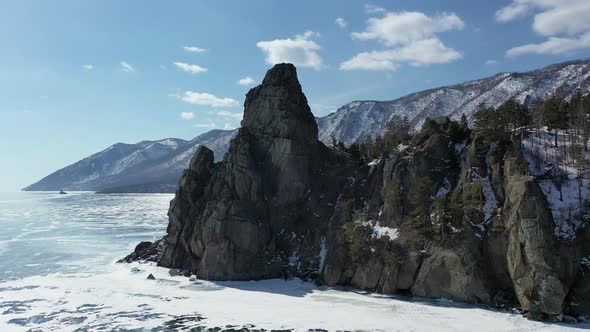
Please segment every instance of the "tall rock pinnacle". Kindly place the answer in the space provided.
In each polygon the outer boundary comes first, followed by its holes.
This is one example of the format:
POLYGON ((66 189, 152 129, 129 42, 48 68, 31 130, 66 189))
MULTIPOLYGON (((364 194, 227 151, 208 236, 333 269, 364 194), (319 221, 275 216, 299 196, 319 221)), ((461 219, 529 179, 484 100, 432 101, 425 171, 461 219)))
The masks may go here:
POLYGON ((279 277, 285 275, 304 276, 319 272, 321 238, 325 237, 336 200, 353 169, 347 157, 328 148, 318 141, 317 125, 298 80, 295 67, 290 64, 278 64, 268 71, 261 85, 250 90, 246 97, 244 117, 240 131, 232 141, 228 152, 221 163, 214 164, 211 151, 203 147, 198 150, 189 169, 182 176, 179 188, 169 210, 170 221, 164 241, 164 252, 159 264, 163 266, 188 269, 202 278, 221 280, 237 280, 279 277))
POLYGON ((310 109, 297 77, 296 68, 291 64, 278 64, 268 71, 261 85, 251 90, 246 96, 244 117, 241 127, 256 135, 315 143, 318 138, 318 131, 316 121, 310 109))

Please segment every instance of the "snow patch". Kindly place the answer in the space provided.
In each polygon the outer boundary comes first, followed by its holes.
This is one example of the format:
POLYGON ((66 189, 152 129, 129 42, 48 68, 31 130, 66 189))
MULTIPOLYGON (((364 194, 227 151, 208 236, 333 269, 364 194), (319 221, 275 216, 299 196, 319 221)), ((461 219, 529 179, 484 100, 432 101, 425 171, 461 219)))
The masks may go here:
MULTIPOLYGON (((472 182, 480 182, 482 185, 482 192, 484 196, 485 200, 483 207, 484 219, 481 224, 471 224, 474 226, 479 228, 483 233, 485 231, 485 227, 492 219, 496 213, 498 209, 498 205, 496 197, 491 184, 490 177, 491 173, 490 160, 491 154, 495 151, 496 143, 492 143, 489 148, 488 152, 485 159, 486 163, 487 171, 487 176, 483 177, 479 174, 477 172, 475 169, 471 170, 471 176, 472 182)), ((478 234, 479 238, 481 236, 478 234)))
POLYGON ((326 238, 324 237, 322 237, 320 241, 320 251, 318 256, 319 258, 319 271, 322 271, 325 264, 327 253, 326 238))
POLYGON ((376 239, 380 239, 384 236, 388 236, 391 241, 397 239, 399 235, 399 232, 397 228, 393 228, 380 225, 379 221, 375 221, 373 225, 373 220, 363 221, 360 220, 355 222, 364 226, 370 226, 372 229, 372 238, 376 239))
POLYGON ((373 227, 372 225, 373 231, 373 237, 379 239, 384 236, 388 236, 392 241, 398 238, 399 234, 399 232, 397 228, 393 228, 382 226, 381 227, 378 221, 377 221, 373 227))
POLYGON ((443 185, 444 186, 441 186, 435 195, 434 198, 438 198, 446 196, 450 191, 451 189, 451 184, 448 179, 449 178, 445 178, 443 185))
POLYGON ((535 176, 549 204, 555 225, 554 234, 558 237, 566 239, 574 239, 578 230, 584 226, 584 220, 590 217, 589 213, 585 207, 590 198, 590 184, 587 166, 590 161, 590 152, 584 151, 580 160, 575 160, 570 156, 573 146, 572 141, 576 140, 582 144, 584 139, 561 131, 556 134, 545 127, 537 131, 529 131, 521 143, 530 174, 535 176), (557 138, 558 146, 554 145, 557 138))

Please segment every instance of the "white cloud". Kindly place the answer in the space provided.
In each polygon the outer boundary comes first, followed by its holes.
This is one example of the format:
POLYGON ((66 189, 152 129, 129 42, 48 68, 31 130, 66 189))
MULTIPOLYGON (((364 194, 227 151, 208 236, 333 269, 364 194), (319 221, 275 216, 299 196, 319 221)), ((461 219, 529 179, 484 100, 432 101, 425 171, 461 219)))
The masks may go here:
POLYGON ((394 51, 396 54, 394 61, 403 62, 408 62, 414 66, 418 66, 434 64, 445 64, 462 58, 462 55, 457 51, 451 48, 446 47, 439 39, 435 38, 416 41, 406 46, 400 48, 394 51))
POLYGON ((189 73, 194 74, 200 73, 209 71, 207 70, 209 69, 194 64, 190 64, 181 62, 174 62, 174 66, 175 65, 182 70, 189 73))
POLYGON ((215 113, 216 115, 224 117, 229 118, 236 120, 242 120, 243 116, 243 113, 237 113, 226 111, 220 111, 215 113))
POLYGON ((195 127, 200 128, 213 128, 217 125, 214 124, 216 123, 210 122, 206 123, 198 123, 194 125, 195 127))
POLYGON ((237 126, 230 123, 226 123, 225 122, 224 127, 223 129, 225 130, 229 130, 237 128, 237 126))
POLYGON ((527 4, 528 1, 516 1, 504 7, 496 12, 495 16, 497 21, 502 22, 506 22, 522 16, 526 15, 530 9, 530 4, 527 4))
POLYGON ((255 80, 248 76, 239 80, 238 83, 240 85, 247 86, 251 85, 255 83, 255 80))
POLYGON ((181 118, 185 120, 189 120, 194 118, 194 113, 192 112, 181 112, 180 115, 181 118))
POLYGON ((461 54, 455 50, 447 47, 439 40, 435 38, 431 38, 414 42, 406 46, 395 49, 382 51, 363 52, 344 62, 340 65, 340 69, 345 70, 381 70, 394 71, 399 67, 399 63, 408 63, 414 66, 422 66, 434 64, 445 64, 462 58, 461 54))
POLYGON ((553 36, 561 34, 564 34, 572 36, 581 33, 590 31, 590 1, 586 0, 575 0, 565 4, 556 6, 535 16, 533 25, 533 29, 538 33, 544 36, 553 36))
POLYGON ((419 12, 399 12, 395 13, 386 13, 381 17, 377 18, 373 17, 368 20, 366 30, 362 32, 353 32, 351 35, 353 39, 362 40, 375 40, 391 48, 384 50, 363 52, 340 64, 340 70, 395 71, 403 62, 415 66, 424 66, 434 64, 444 64, 461 59, 463 55, 456 50, 448 47, 437 37, 437 33, 453 30, 461 30, 465 27, 463 22, 455 13, 445 13, 431 17, 419 12))
POLYGON ((354 70, 364 70, 381 71, 385 70, 389 71, 393 71, 399 68, 399 64, 395 63, 393 59, 395 56, 392 51, 372 51, 370 52, 363 52, 356 55, 350 59, 340 64, 340 69, 345 71, 354 70))
POLYGON ((527 44, 509 49, 506 53, 509 57, 519 56, 526 54, 549 54, 553 55, 562 54, 578 50, 590 48, 590 31, 576 38, 568 38, 550 37, 544 42, 527 44))
POLYGON ((256 44, 259 49, 263 50, 266 54, 265 62, 272 65, 279 63, 292 63, 297 66, 313 68, 317 70, 321 68, 323 62, 321 57, 317 52, 321 47, 312 39, 320 36, 319 34, 311 31, 307 31, 301 35, 297 35, 293 38, 283 39, 277 39, 270 41, 261 41, 256 44))
POLYGON ((369 4, 365 4, 365 10, 367 14, 373 14, 385 12, 387 11, 383 8, 375 5, 369 4))
POLYGON ((344 18, 340 17, 339 17, 335 19, 335 23, 341 28, 345 28, 347 26, 347 22, 344 18))
POLYGON ((199 92, 186 91, 183 96, 180 97, 182 100, 188 103, 198 105, 204 105, 214 107, 232 107, 239 106, 239 102, 231 98, 219 98, 211 94, 207 93, 197 93, 199 92))
POLYGON ((316 103, 313 103, 309 105, 312 111, 315 116, 324 116, 337 111, 338 107, 338 106, 333 105, 329 105, 316 103))
POLYGON ((160 68, 163 70, 167 70, 167 67, 164 65, 160 65, 160 68))
POLYGON ((539 43, 531 43, 511 48, 506 52, 507 56, 517 56, 527 54, 561 54, 578 50, 590 48, 588 41, 590 30, 590 1, 586 0, 514 0, 509 4, 496 12, 496 20, 500 22, 508 22, 521 17, 534 14, 532 29, 538 34, 548 38, 544 41, 539 43))
POLYGON ((121 61, 120 63, 120 67, 122 71, 127 72, 134 72, 136 71, 135 68, 126 62, 125 61, 121 61))
POLYGON ((93 65, 89 64, 81 66, 84 68, 82 69, 91 70, 95 67, 93 65))
POLYGON ((496 12, 496 20, 500 22, 507 22, 537 12, 534 17, 533 29, 538 33, 545 36, 552 36, 563 33, 571 35, 590 30, 590 21, 588 17, 590 13, 590 2, 586 0, 513 0, 510 4, 502 8, 496 12))
POLYGON ((498 61, 493 59, 490 59, 486 61, 485 64, 488 65, 495 65, 499 63, 498 61))
POLYGON ((455 13, 445 13, 432 17, 430 17, 420 12, 392 12, 386 14, 382 17, 377 18, 373 17, 368 20, 366 30, 362 32, 353 32, 351 35, 353 39, 364 40, 377 40, 388 46, 402 45, 411 43, 420 40, 434 37, 438 33, 453 30, 461 30, 465 27, 463 22, 455 13))
POLYGON ((195 53, 201 53, 207 51, 206 49, 192 46, 184 46, 183 49, 188 52, 195 53))

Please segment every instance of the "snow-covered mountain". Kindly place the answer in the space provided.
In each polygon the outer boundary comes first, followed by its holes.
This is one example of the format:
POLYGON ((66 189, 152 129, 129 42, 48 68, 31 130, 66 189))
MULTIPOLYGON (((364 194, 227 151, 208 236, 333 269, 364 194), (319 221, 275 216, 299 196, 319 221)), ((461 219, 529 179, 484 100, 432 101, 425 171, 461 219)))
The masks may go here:
MULTIPOLYGON (((491 77, 450 86, 441 87, 415 93, 390 101, 355 101, 343 106, 335 112, 317 120, 320 140, 330 145, 333 137, 347 143, 382 134, 387 123, 395 116, 407 116, 413 126, 419 128, 427 117, 447 116, 457 119, 464 113, 470 118, 480 104, 497 107, 512 97, 525 104, 557 94, 567 97, 579 88, 584 92, 590 92, 590 60, 579 60, 552 65, 539 70, 522 73, 501 73, 491 77)), ((55 172, 23 190, 87 190, 129 192, 174 192, 180 177, 199 145, 204 145, 214 151, 216 160, 222 159, 229 146, 229 142, 238 131, 211 130, 188 142, 177 139, 167 139, 159 141, 146 141, 135 144, 116 144, 105 150, 55 172)))
POLYGON ((198 146, 204 144, 214 151, 216 158, 221 159, 226 151, 229 143, 236 131, 213 130, 188 141, 172 138, 155 141, 143 141, 136 144, 117 143, 106 149, 90 156, 51 174, 39 181, 23 189, 27 191, 84 190, 95 191, 124 191, 167 192, 174 191, 182 170, 186 168, 198 146))
POLYGON ((441 87, 415 93, 390 101, 355 101, 343 106, 334 113, 317 119, 320 133, 320 139, 325 142, 331 142, 332 135, 339 140, 348 143, 371 136, 383 133, 386 125, 393 116, 407 116, 413 126, 419 128, 427 117, 448 116, 457 120, 464 112, 469 119, 480 104, 497 107, 512 97, 523 103, 529 103, 538 99, 543 99, 557 93, 567 97, 579 87, 584 93, 590 91, 590 60, 580 60, 548 66, 542 69, 524 73, 501 73, 491 77, 450 86, 441 87))

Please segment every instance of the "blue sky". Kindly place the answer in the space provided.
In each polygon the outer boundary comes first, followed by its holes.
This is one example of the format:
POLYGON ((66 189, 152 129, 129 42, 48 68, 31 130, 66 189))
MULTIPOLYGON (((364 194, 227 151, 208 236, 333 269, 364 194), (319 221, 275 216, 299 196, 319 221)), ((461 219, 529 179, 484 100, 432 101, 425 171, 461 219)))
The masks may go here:
POLYGON ((322 116, 353 100, 362 99, 388 100, 416 91, 488 76, 503 71, 524 71, 571 59, 585 58, 590 55, 590 6, 587 0, 430 1, 280 1, 262 0, 243 1, 67 0, 4 0, 0 5, 0 112, 1 154, 0 191, 17 190, 60 168, 116 143, 173 137, 190 139, 213 128, 236 128, 239 124, 244 96, 251 87, 258 83, 273 62, 294 61, 314 114, 322 116))

